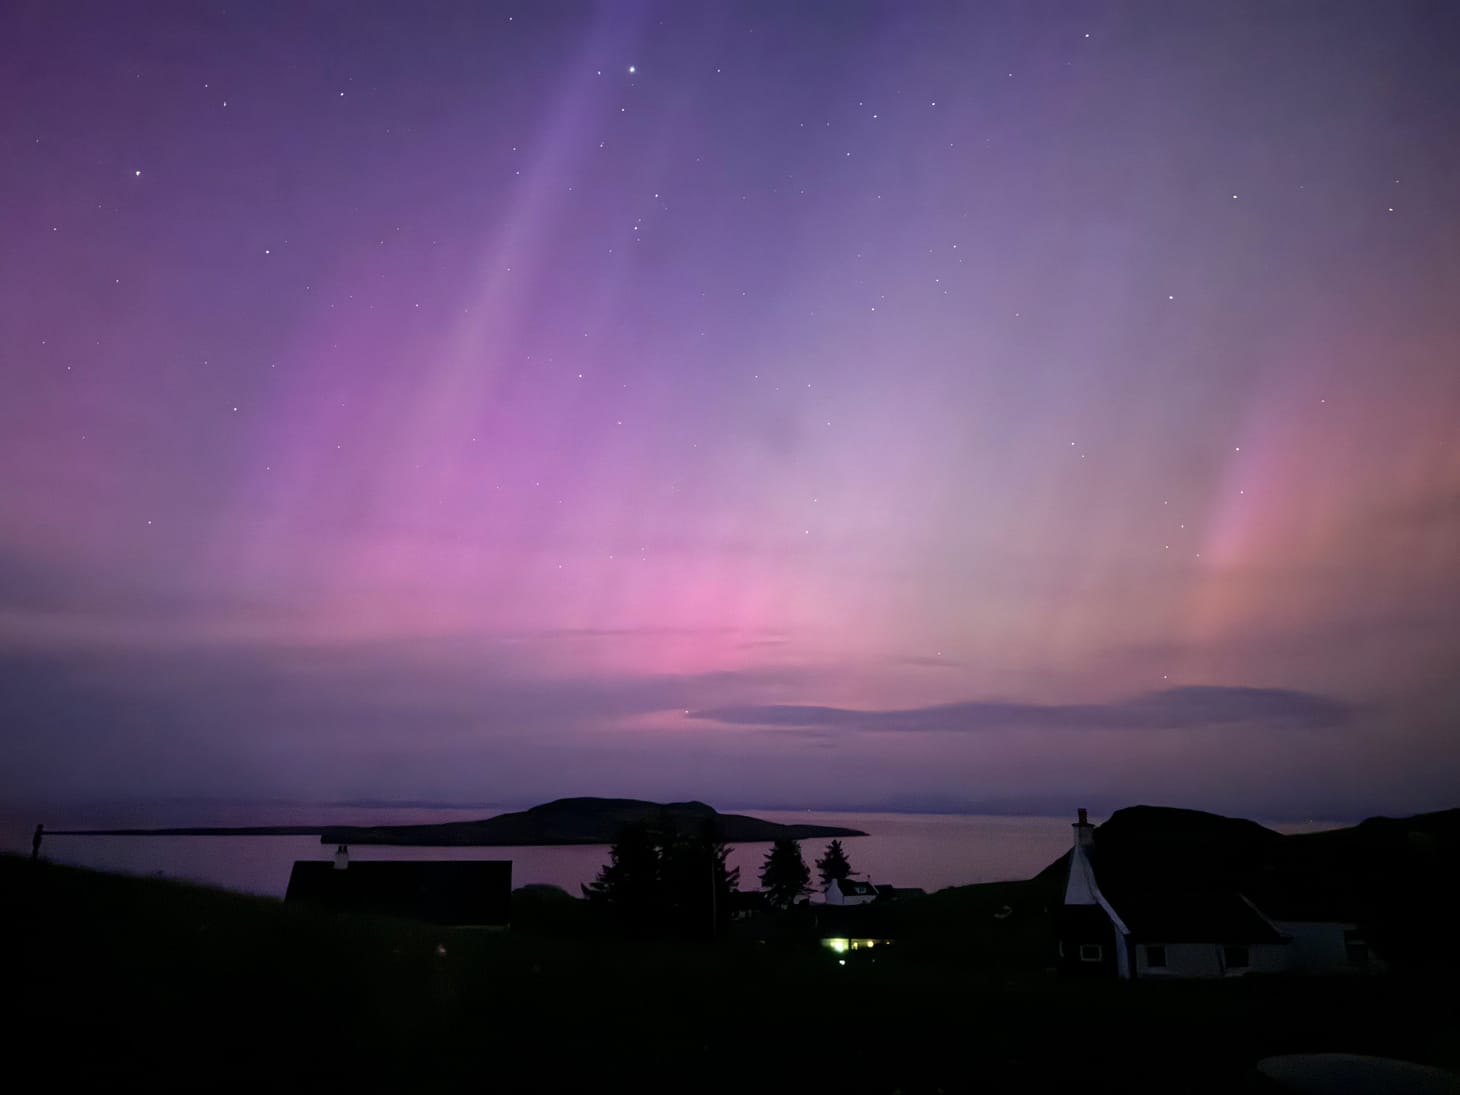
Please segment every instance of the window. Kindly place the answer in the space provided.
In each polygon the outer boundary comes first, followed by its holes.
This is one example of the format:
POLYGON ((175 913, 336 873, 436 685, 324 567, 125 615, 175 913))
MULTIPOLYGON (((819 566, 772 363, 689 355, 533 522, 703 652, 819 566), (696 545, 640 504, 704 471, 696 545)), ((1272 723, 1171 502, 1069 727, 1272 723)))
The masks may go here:
POLYGON ((1244 945, 1224 945, 1223 950, 1223 961, 1225 966, 1230 969, 1247 968, 1250 964, 1249 948, 1244 945))
POLYGON ((1145 949, 1146 955, 1146 964, 1148 968, 1165 968, 1167 964, 1166 949, 1164 945, 1147 945, 1145 949))
POLYGON ((1079 957, 1081 962, 1101 962, 1103 955, 1103 949, 1101 945, 1097 944, 1081 944, 1079 950, 1079 957))

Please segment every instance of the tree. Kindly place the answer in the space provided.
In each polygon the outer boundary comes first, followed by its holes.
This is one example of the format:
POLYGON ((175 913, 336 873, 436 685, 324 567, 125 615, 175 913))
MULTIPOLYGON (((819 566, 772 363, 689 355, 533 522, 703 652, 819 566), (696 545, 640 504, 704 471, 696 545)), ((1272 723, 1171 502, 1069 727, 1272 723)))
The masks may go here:
POLYGON ((610 863, 602 868, 593 883, 582 887, 584 896, 591 904, 607 910, 617 920, 638 930, 650 931, 658 921, 661 875, 660 852, 656 836, 647 824, 637 823, 625 827, 610 849, 610 863))
POLYGON ((662 898, 669 927, 677 933, 692 936, 717 936, 728 918, 729 906, 728 895, 738 889, 739 868, 729 869, 726 864, 730 848, 718 838, 712 822, 707 821, 696 834, 671 828, 664 831, 660 843, 662 898))
POLYGON ((777 908, 786 908, 794 904, 798 898, 809 892, 810 872, 804 861, 798 841, 787 839, 777 839, 767 854, 759 875, 760 881, 770 903, 777 908))
POLYGON ((584 897, 618 929, 638 936, 666 933, 704 937, 717 935, 729 913, 728 895, 738 888, 739 869, 727 869, 728 846, 719 840, 710 822, 696 832, 683 831, 668 818, 655 825, 643 822, 626 827, 610 850, 610 863, 602 868, 593 883, 582 887, 584 897))
POLYGON ((852 873, 850 864, 839 839, 833 839, 829 843, 823 856, 815 861, 823 889, 834 880, 845 880, 852 873))

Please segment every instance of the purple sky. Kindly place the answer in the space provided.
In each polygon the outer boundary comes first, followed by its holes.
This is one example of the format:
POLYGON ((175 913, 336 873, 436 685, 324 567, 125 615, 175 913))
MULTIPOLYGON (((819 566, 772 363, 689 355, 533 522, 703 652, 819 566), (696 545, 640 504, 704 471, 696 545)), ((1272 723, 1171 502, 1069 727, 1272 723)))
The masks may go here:
POLYGON ((1460 798, 1460 10, 1448 3, 1221 3, 1202 4, 7 3, 0 25, 0 797, 34 803, 181 795, 523 802, 589 792, 759 805, 1056 810, 1154 801, 1279 817, 1436 809, 1460 798))

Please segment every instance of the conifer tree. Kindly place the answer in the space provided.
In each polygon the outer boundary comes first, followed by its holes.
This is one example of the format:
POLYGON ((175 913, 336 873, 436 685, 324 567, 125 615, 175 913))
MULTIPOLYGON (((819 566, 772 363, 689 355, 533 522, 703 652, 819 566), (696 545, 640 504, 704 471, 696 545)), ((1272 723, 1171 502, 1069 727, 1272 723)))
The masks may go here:
POLYGON ((787 839, 777 839, 767 854, 759 875, 761 884, 771 905, 784 909, 794 904, 798 898, 809 892, 810 871, 804 861, 798 841, 787 839))
POLYGON ((616 929, 637 935, 675 934, 702 937, 717 937, 729 912, 728 896, 738 888, 739 870, 727 868, 728 846, 718 838, 710 822, 697 832, 684 832, 668 818, 655 825, 643 821, 624 828, 610 850, 610 862, 600 870, 594 882, 581 888, 584 896, 616 929))
POLYGON ((833 839, 829 843, 823 856, 814 862, 824 889, 832 880, 844 880, 852 874, 851 866, 839 839, 833 839))
POLYGON ((730 848, 717 837, 712 823, 707 822, 696 834, 669 829, 661 839, 661 874, 663 898, 672 927, 679 934, 700 937, 718 935, 729 915, 729 895, 738 889, 739 868, 731 869, 726 865, 730 848))
POLYGON ((650 932, 657 926, 660 911, 661 867, 660 849, 655 835, 647 824, 637 823, 625 827, 610 849, 610 863, 601 868, 594 882, 582 887, 584 896, 590 903, 606 910, 620 923, 633 925, 639 930, 650 932))

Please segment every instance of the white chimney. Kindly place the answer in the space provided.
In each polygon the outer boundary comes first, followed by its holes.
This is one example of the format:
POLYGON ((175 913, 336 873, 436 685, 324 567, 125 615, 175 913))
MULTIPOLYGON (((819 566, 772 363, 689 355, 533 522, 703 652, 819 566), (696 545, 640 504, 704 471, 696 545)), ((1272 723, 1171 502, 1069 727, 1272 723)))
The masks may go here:
POLYGON ((1078 819, 1073 827, 1075 831, 1074 847, 1071 852, 1064 905, 1095 905, 1101 903, 1089 855, 1093 842, 1093 826, 1089 823, 1087 811, 1081 807, 1078 811, 1078 819))
POLYGON ((1078 811, 1078 819, 1073 827, 1075 831, 1075 843, 1076 847, 1088 848, 1093 845, 1093 838, 1094 826, 1089 823, 1086 809, 1081 807, 1078 811))
POLYGON ((334 870, 344 870, 348 867, 349 861, 348 847, 344 844, 339 844, 334 854, 334 870))

